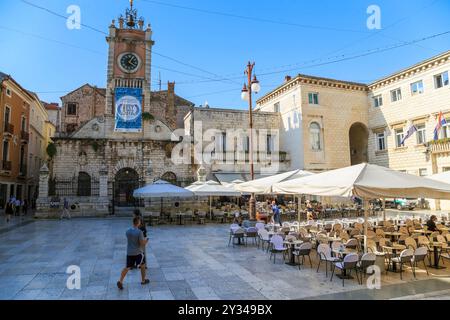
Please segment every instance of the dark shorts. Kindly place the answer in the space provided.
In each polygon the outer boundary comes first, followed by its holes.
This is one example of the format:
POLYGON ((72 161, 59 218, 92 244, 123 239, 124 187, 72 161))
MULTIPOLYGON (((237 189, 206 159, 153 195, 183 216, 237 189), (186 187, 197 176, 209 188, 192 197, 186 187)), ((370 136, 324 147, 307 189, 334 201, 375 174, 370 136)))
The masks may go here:
POLYGON ((144 254, 138 254, 140 255, 132 256, 127 256, 127 259, 126 268, 132 268, 137 266, 138 267, 143 264, 145 264, 145 259, 144 254))

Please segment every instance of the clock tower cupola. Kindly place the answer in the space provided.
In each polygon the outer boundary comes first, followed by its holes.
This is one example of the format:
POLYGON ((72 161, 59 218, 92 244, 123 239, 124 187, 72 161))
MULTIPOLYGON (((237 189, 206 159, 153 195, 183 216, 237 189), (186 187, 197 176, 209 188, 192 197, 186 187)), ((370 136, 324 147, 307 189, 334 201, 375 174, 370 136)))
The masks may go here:
POLYGON ((106 114, 111 116, 114 112, 114 93, 116 88, 121 88, 140 89, 142 92, 142 112, 150 112, 151 60, 151 55, 154 42, 152 39, 152 30, 150 24, 144 27, 145 23, 142 17, 138 17, 138 13, 133 4, 133 0, 130 0, 130 7, 126 9, 125 15, 121 15, 118 19, 118 24, 114 19, 109 28, 109 34, 106 39, 109 46, 108 56, 107 79, 106 114))

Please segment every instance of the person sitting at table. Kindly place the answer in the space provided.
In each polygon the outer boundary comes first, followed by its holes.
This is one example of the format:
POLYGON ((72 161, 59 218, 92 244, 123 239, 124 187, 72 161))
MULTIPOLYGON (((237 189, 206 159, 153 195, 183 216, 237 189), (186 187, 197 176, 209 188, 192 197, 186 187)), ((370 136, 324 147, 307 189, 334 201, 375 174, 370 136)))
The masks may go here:
POLYGON ((307 219, 307 221, 315 220, 314 219, 314 215, 313 213, 314 209, 310 201, 308 199, 306 202, 307 219))
POLYGON ((428 220, 426 224, 428 229, 428 231, 433 231, 431 232, 437 231, 436 220, 437 222, 437 217, 434 215, 433 214, 429 220, 428 220))

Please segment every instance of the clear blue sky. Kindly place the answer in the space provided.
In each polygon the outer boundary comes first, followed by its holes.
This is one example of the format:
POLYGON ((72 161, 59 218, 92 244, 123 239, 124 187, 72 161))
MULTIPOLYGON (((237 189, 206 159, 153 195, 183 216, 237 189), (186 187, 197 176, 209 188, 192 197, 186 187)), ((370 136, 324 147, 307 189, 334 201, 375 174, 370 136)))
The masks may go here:
MULTIPOLYGON (((344 54, 348 56, 450 30, 450 2, 446 0, 349 0, 345 1, 327 0, 320 1, 290 0, 163 0, 158 1, 134 0, 140 15, 152 24, 157 52, 214 74, 233 78, 229 81, 208 81, 203 78, 218 78, 213 75, 172 61, 157 55, 153 55, 153 65, 199 76, 198 77, 152 68, 152 77, 155 82, 160 71, 164 89, 168 80, 177 82, 176 93, 200 105, 207 101, 213 107, 246 108, 246 103, 240 100, 240 89, 243 83, 243 70, 248 60, 255 60, 257 74, 280 71, 274 74, 261 76, 262 94, 280 85, 285 75, 301 73, 360 82, 370 82, 427 58, 450 49, 450 34, 393 50, 351 60, 319 66, 305 67, 300 63, 344 54), (375 4, 381 7, 382 31, 367 30, 367 6, 375 4), (199 10, 187 10, 172 5, 194 8, 199 10), (304 27, 299 25, 317 26, 326 28, 304 27), (236 16, 252 17, 256 19, 244 19, 236 16), (231 15, 216 15, 209 11, 231 15)), ((38 93, 43 100, 60 102, 59 97, 85 83, 104 87, 106 80, 107 46, 104 35, 84 27, 80 30, 67 30, 65 20, 25 4, 19 0, 0 0, 0 71, 10 74, 25 87, 38 93)), ((27 0, 66 16, 67 6, 75 4, 81 7, 82 23, 107 32, 110 22, 121 14, 128 5, 128 0, 27 0)), ((319 60, 306 65, 322 63, 328 60, 319 60)), ((155 83, 153 90, 159 89, 155 83)))

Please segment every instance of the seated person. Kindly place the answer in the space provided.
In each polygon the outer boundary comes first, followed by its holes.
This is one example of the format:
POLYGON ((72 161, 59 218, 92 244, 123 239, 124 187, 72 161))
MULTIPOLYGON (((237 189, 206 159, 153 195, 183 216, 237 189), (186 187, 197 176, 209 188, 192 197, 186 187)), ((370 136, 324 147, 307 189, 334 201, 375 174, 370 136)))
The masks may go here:
POLYGON ((437 231, 436 220, 437 222, 437 217, 434 215, 433 214, 429 220, 428 220, 426 224, 428 228, 429 231, 433 231, 431 232, 437 231))

